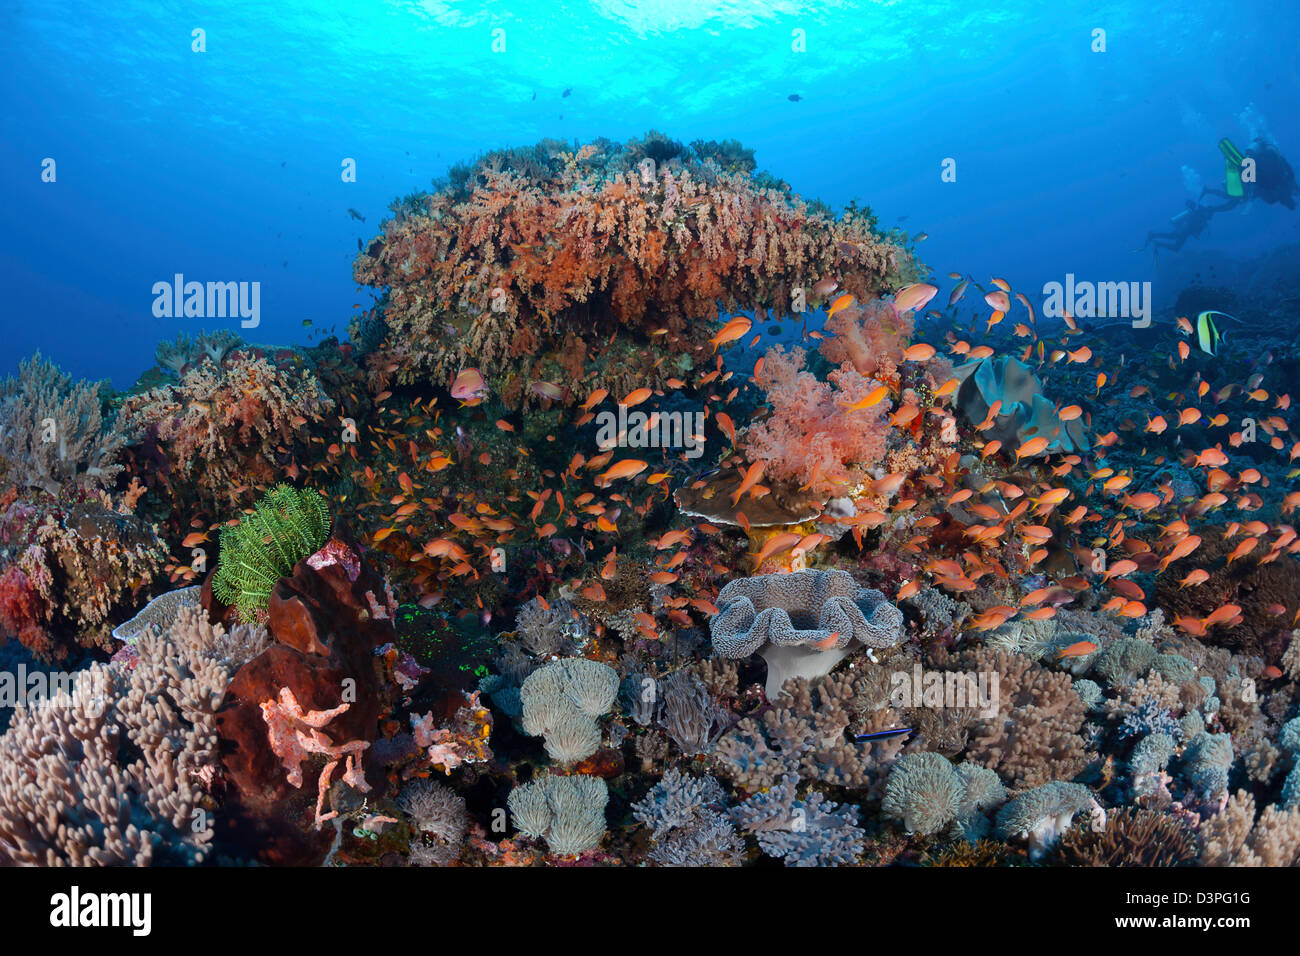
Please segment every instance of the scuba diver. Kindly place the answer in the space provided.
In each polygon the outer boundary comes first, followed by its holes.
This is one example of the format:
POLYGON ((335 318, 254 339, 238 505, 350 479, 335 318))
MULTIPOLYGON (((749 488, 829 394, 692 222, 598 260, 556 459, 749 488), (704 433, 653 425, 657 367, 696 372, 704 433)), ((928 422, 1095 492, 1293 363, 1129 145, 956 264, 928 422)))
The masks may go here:
POLYGON ((1206 187, 1201 192, 1202 197, 1208 193, 1228 199, 1227 208, 1257 199, 1267 203, 1282 205, 1293 211, 1296 206, 1295 197, 1299 191, 1292 167, 1274 144, 1257 135, 1244 154, 1226 137, 1219 141, 1219 148, 1225 158, 1225 190, 1206 187), (1253 160, 1253 178, 1244 179, 1244 165, 1247 158, 1253 160))
POLYGON ((1185 210, 1171 218, 1172 229, 1165 232, 1149 231, 1142 249, 1153 244, 1155 252, 1162 248, 1174 251, 1180 250, 1188 238, 1199 237, 1213 216, 1236 205, 1235 199, 1218 206, 1210 206, 1187 200, 1185 210))

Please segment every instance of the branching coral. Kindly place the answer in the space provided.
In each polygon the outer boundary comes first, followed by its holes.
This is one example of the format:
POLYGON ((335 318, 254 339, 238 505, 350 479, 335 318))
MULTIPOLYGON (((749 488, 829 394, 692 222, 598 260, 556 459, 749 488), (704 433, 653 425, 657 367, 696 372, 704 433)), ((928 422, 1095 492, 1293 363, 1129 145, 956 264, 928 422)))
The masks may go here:
POLYGON ((850 805, 840 805, 828 800, 820 792, 812 791, 803 799, 796 798, 798 778, 790 774, 772 788, 752 797, 732 810, 732 817, 741 828, 755 835, 764 854, 781 859, 789 866, 829 866, 850 865, 856 862, 863 849, 864 833, 858 826, 858 808, 850 805))
POLYGON ((1033 787, 1053 779, 1072 778, 1082 770, 1089 760, 1083 737, 1079 736, 1087 712, 1083 701, 1072 689, 1069 674, 1048 670, 1017 654, 981 648, 961 656, 973 670, 998 673, 998 714, 980 719, 973 730, 966 757, 995 771, 1014 788, 1033 787))
POLYGON ((1267 806, 1257 819, 1255 797, 1244 791, 1240 791, 1228 800, 1221 811, 1201 825, 1202 846, 1199 863, 1209 866, 1265 866, 1272 867, 1300 865, 1300 810, 1281 810, 1274 806, 1267 806))
POLYGON ((201 862, 212 837, 212 806, 204 793, 218 766, 214 714, 229 679, 229 667, 218 657, 222 632, 193 611, 181 615, 170 631, 142 634, 132 662, 94 665, 78 675, 73 688, 32 709, 20 707, 0 743, 0 863, 55 865, 173 864, 201 862))
POLYGON ((858 789, 878 790, 884 783, 884 773, 903 747, 905 741, 897 736, 862 742, 850 741, 845 735, 859 706, 866 706, 872 717, 862 729, 867 732, 892 728, 897 718, 887 708, 871 709, 874 704, 884 704, 885 684, 864 669, 810 681, 800 678, 787 683, 786 689, 760 718, 746 717, 719 739, 712 752, 720 772, 750 792, 773 786, 785 775, 858 789))
POLYGON ((6 467, 9 481, 57 495, 64 484, 107 487, 122 467, 116 460, 125 440, 119 423, 108 423, 102 415, 101 383, 77 382, 38 354, 20 363, 17 377, 6 377, 0 384, 0 456, 6 467))

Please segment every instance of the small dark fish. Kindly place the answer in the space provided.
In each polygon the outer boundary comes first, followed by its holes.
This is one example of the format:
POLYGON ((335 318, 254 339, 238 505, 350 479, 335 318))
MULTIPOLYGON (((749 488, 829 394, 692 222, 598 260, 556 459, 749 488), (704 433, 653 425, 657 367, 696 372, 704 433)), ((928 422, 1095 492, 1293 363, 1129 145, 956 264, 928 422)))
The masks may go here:
POLYGON ((925 240, 929 238, 927 232, 921 232, 914 237, 914 241, 920 242, 925 240))
POLYGON ((363 250, 362 240, 358 236, 357 241, 357 247, 359 251, 363 250))
POLYGON ((572 88, 566 88, 562 94, 562 98, 567 98, 572 93, 572 88))
POLYGON ((801 101, 802 97, 801 95, 796 93, 797 94, 790 94, 787 99, 792 102, 797 102, 801 101))
POLYGON ((537 96, 536 91, 534 91, 531 98, 534 102, 536 100, 537 96))
POLYGON ((285 161, 282 161, 281 165, 283 169, 285 167, 286 163, 285 161))
POLYGON ((350 207, 349 207, 347 211, 351 217, 362 222, 366 221, 364 216, 363 216, 356 210, 350 207))
POLYGON ((888 730, 859 735, 855 738, 860 741, 863 740, 886 739, 913 732, 911 728, 894 728, 888 730))

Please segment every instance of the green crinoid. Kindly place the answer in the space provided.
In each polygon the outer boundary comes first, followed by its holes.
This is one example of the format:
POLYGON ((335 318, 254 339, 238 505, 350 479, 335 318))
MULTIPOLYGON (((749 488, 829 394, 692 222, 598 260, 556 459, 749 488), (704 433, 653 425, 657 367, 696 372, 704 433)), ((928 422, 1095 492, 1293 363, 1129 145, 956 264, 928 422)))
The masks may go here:
POLYGON ((331 520, 324 498, 313 489, 300 490, 281 484, 272 489, 256 503, 254 513, 243 517, 238 524, 223 529, 220 538, 220 559, 213 580, 213 593, 221 602, 234 607, 240 620, 248 624, 264 619, 272 591, 280 578, 290 575, 295 564, 319 550, 329 538, 331 520))

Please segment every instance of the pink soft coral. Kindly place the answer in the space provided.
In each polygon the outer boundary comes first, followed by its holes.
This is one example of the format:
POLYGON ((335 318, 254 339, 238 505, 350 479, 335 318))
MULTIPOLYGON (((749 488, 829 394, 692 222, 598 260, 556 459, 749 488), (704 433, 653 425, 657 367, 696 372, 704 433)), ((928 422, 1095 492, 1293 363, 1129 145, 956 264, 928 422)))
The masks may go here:
POLYGON ((821 353, 831 362, 837 364, 848 362, 861 374, 887 381, 895 381, 902 354, 913 331, 912 313, 897 314, 890 303, 883 300, 870 300, 841 310, 828 320, 825 327, 828 334, 821 344, 821 353))
POLYGON ((765 474, 772 478, 789 480, 827 497, 843 495, 870 477, 867 469, 879 464, 884 455, 887 430, 885 412, 888 402, 881 402, 870 408, 853 410, 846 408, 865 398, 879 383, 858 373, 849 362, 829 374, 829 385, 802 368, 806 352, 798 347, 787 353, 778 345, 769 350, 756 380, 766 391, 772 414, 748 430, 745 443, 749 459, 766 461, 765 474))

